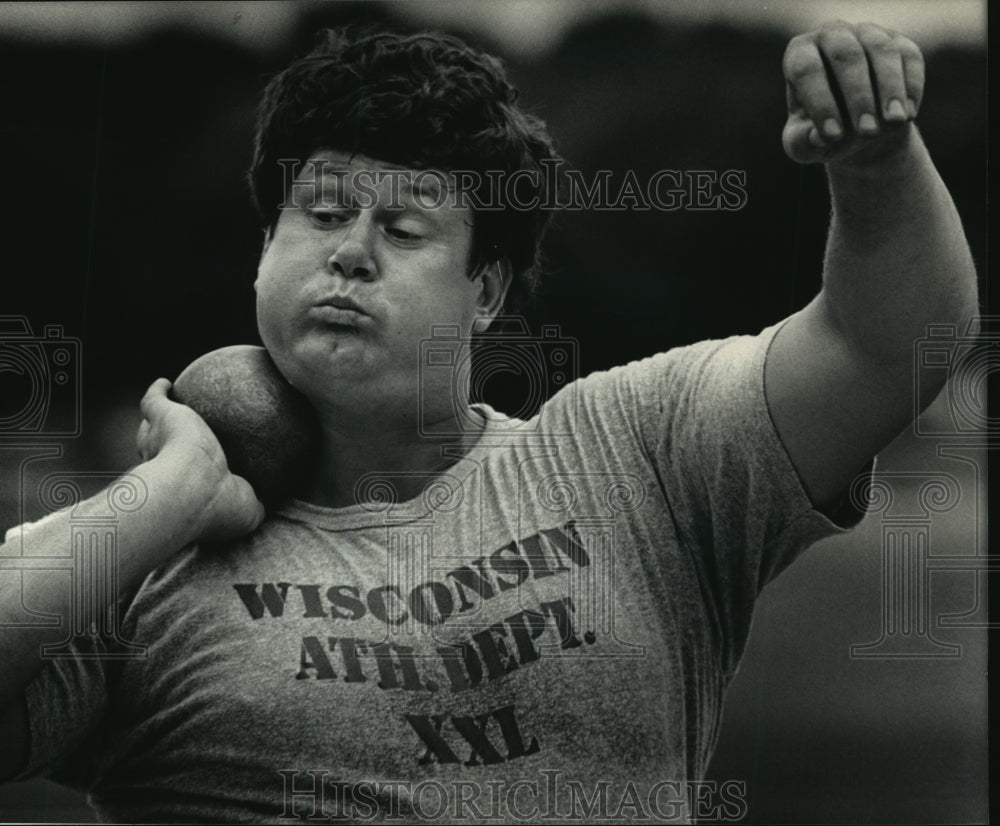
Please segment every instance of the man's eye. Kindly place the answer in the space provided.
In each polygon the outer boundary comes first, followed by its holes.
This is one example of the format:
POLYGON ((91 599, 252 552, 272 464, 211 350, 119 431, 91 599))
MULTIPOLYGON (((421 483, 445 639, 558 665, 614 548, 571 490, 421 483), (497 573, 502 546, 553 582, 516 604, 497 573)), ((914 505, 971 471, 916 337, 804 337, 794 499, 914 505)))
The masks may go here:
POLYGON ((330 226, 339 224, 346 220, 346 216, 341 212, 326 210, 310 210, 309 215, 311 220, 318 224, 330 226))
POLYGON ((420 240, 421 236, 419 234, 401 229, 397 227, 387 227, 385 232, 397 240, 404 241, 415 241, 420 240))

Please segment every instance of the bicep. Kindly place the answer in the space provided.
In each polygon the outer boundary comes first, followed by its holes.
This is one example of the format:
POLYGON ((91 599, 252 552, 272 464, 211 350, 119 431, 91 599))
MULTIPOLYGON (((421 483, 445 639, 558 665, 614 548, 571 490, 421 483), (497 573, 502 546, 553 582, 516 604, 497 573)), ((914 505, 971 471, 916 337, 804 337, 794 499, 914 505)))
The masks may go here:
POLYGON ((913 417, 912 361, 880 362, 851 347, 837 329, 820 294, 810 305, 789 318, 774 338, 765 363, 765 391, 773 424, 813 504, 822 510, 840 502, 854 478, 864 469, 868 462, 907 426, 913 417))

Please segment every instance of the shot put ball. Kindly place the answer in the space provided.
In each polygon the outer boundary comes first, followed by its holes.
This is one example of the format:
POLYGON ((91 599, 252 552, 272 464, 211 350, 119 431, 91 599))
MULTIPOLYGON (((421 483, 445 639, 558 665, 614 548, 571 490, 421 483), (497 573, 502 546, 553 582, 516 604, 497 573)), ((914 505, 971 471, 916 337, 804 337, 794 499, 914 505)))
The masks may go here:
POLYGON ((262 503, 270 510, 292 496, 309 478, 314 469, 320 441, 318 422, 308 401, 287 382, 262 346, 236 345, 214 350, 196 359, 177 377, 172 389, 173 398, 195 410, 207 423, 220 443, 231 471, 247 479, 262 503))

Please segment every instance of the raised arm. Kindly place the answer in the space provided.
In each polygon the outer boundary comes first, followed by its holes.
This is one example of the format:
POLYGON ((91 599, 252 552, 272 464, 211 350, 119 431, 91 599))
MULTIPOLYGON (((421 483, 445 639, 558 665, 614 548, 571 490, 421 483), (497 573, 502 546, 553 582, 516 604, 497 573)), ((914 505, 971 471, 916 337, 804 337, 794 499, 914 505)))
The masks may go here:
MULTIPOLYGON (((234 537, 250 531, 263 519, 263 509, 245 480, 230 473, 223 453, 209 427, 190 409, 167 399, 168 382, 162 379, 154 383, 141 402, 143 417, 137 440, 143 462, 130 472, 146 486, 146 500, 133 512, 120 514, 117 527, 119 598, 134 590, 148 573, 181 548, 199 539, 234 537)), ((58 642, 65 637, 65 623, 72 614, 69 594, 62 579, 39 576, 25 577, 25 591, 0 604, 0 739, 0 780, 19 772, 26 756, 26 723, 23 691, 42 666, 41 645, 58 642), (21 606, 66 618, 62 627, 28 628, 6 625, 20 616, 21 606)), ((17 536, 24 557, 52 557, 70 541, 70 512, 60 512, 17 536)), ((75 519, 105 512, 104 497, 100 494, 73 509, 75 519)))
MULTIPOLYGON (((787 154, 798 163, 825 163, 832 197, 833 213, 824 266, 822 291, 806 308, 792 316, 775 337, 765 368, 765 384, 773 422, 813 502, 822 509, 835 505, 867 462, 912 421, 915 342, 925 335, 927 324, 955 324, 962 333, 977 310, 976 273, 956 209, 913 122, 919 109, 924 87, 924 63, 918 47, 907 38, 872 24, 851 25, 837 22, 791 40, 784 59, 789 115, 782 139, 787 154)), ((928 405, 941 388, 939 380, 920 381, 921 407, 928 405)))

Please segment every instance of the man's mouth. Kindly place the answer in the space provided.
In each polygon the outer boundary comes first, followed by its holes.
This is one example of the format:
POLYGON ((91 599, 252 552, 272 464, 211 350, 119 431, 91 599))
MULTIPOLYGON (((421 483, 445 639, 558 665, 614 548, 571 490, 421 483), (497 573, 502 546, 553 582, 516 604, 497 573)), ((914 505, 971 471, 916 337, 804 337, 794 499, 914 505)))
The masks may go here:
POLYGON ((352 299, 346 296, 330 296, 319 301, 312 309, 312 314, 325 323, 341 327, 358 328, 371 321, 370 316, 352 299))
POLYGON ((369 318, 358 311, 336 307, 331 305, 318 305, 312 309, 312 315, 325 324, 344 328, 359 329, 369 318))

